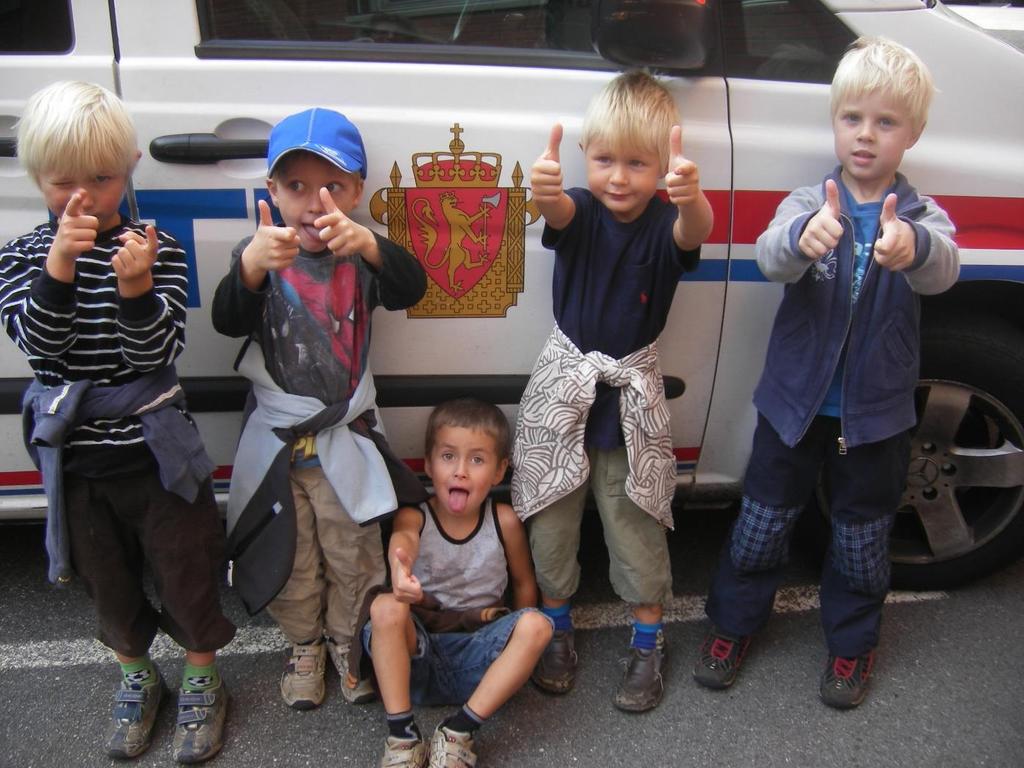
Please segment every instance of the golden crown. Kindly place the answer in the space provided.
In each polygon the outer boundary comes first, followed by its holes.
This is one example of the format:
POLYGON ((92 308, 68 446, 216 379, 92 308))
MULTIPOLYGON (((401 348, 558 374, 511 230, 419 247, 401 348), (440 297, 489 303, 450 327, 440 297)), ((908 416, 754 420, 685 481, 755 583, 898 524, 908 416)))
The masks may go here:
POLYGON ((449 144, 449 151, 424 152, 416 153, 411 157, 416 187, 478 187, 493 188, 498 186, 501 170, 501 154, 489 152, 464 152, 465 145, 459 137, 463 130, 458 123, 454 123, 450 130, 454 137, 449 144))

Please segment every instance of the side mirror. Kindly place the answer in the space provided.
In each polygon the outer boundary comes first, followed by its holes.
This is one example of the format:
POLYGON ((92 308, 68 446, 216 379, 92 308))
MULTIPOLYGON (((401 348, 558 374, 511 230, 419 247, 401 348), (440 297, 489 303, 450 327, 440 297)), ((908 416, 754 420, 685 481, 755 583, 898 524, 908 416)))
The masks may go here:
POLYGON ((604 58, 627 67, 649 67, 663 69, 687 70, 702 68, 708 61, 713 45, 713 0, 598 0, 592 19, 592 37, 595 49, 604 58))

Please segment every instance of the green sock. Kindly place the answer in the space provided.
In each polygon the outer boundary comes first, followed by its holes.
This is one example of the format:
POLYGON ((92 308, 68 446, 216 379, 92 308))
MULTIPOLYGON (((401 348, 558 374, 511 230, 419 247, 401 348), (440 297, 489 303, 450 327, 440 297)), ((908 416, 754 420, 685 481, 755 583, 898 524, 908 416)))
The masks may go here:
POLYGON ((137 660, 128 664, 119 662, 125 684, 130 688, 137 690, 155 684, 159 679, 159 675, 153 662, 147 655, 137 660))
POLYGON ((199 692, 215 688, 220 684, 220 678, 215 663, 207 666, 196 666, 186 662, 184 668, 182 688, 190 692, 199 692))

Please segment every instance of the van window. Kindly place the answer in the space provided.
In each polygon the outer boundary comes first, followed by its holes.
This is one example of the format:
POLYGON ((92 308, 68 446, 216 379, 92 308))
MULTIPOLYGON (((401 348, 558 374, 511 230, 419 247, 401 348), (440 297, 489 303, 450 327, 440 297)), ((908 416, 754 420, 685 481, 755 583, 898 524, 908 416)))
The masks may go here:
POLYGON ((73 28, 68 0, 0 0, 0 53, 22 54, 45 53, 63 53, 71 50, 73 43, 73 28))
POLYGON ((507 55, 510 50, 585 53, 599 60, 592 50, 590 28, 592 0, 338 0, 198 0, 202 43, 197 49, 198 55, 229 55, 230 48, 259 41, 259 55, 309 58, 328 57, 331 47, 345 51, 345 59, 362 49, 393 60, 463 60, 475 53, 486 59, 488 49, 507 55), (302 49, 292 46, 266 46, 273 41, 301 45, 302 49))
POLYGON ((830 83, 839 60, 855 36, 835 15, 816 0, 726 0, 722 5, 726 75, 731 77, 815 83, 830 83))

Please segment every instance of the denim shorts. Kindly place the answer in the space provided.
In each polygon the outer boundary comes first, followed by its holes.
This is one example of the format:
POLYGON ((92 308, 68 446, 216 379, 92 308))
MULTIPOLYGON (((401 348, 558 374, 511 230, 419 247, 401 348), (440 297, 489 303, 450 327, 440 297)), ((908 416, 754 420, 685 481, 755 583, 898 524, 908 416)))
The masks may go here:
MULTIPOLYGON (((526 612, 538 610, 534 608, 522 608, 492 622, 471 633, 452 633, 432 634, 426 631, 418 619, 413 615, 417 638, 417 650, 411 661, 410 696, 413 704, 422 706, 457 705, 465 703, 479 684, 487 670, 503 651, 518 621, 526 612)), ((362 640, 366 653, 372 656, 370 648, 371 626, 369 622, 363 628, 362 640)))

